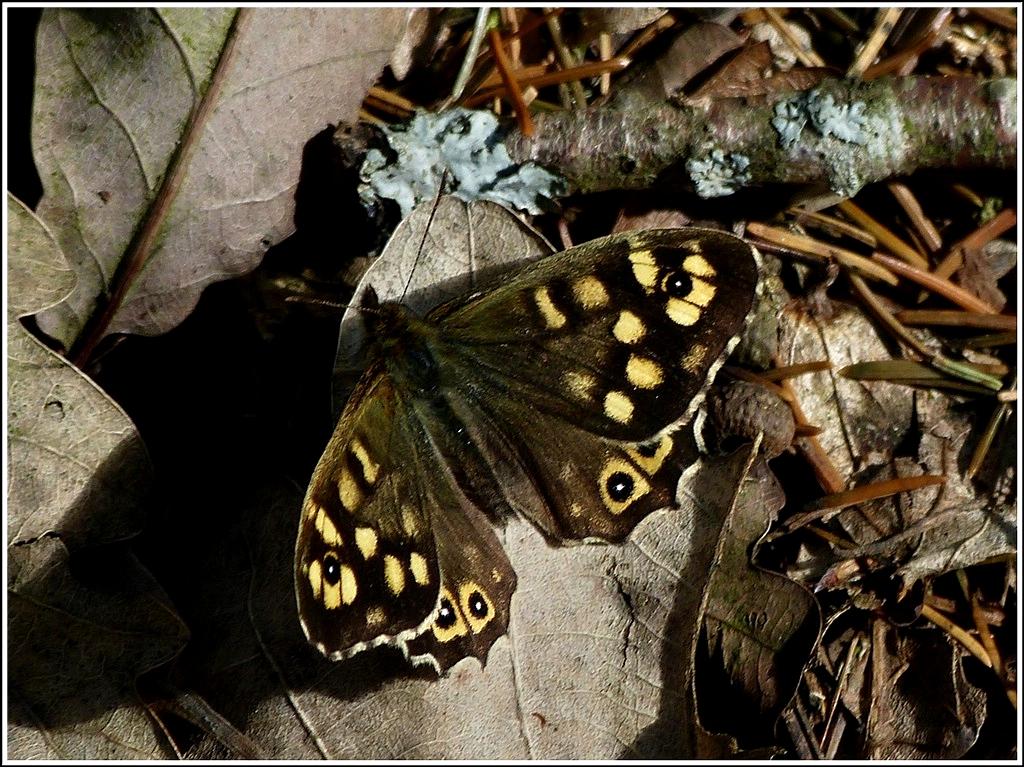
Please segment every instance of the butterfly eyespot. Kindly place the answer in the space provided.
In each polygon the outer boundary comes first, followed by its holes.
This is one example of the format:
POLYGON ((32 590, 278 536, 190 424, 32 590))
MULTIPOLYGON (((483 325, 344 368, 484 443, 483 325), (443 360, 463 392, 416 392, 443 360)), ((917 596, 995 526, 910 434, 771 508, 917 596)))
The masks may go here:
POLYGON ((693 289, 693 281, 689 274, 680 270, 672 270, 662 279, 661 286, 662 291, 672 298, 684 298, 688 296, 693 289))
POLYGON ((332 586, 337 584, 341 578, 340 564, 337 558, 332 554, 326 554, 323 559, 323 579, 327 584, 332 586))
POLYGON ((450 600, 446 598, 442 598, 436 621, 436 625, 442 629, 448 629, 452 627, 456 624, 458 617, 450 600))
POLYGON ((606 479, 606 488, 609 498, 616 502, 621 503, 629 499, 632 495, 635 488, 635 483, 632 477, 628 474, 624 472, 614 472, 606 479))
POLYGON ((472 617, 478 619, 485 618, 489 613, 490 609, 487 602, 479 591, 473 591, 469 596, 467 603, 469 612, 472 617))

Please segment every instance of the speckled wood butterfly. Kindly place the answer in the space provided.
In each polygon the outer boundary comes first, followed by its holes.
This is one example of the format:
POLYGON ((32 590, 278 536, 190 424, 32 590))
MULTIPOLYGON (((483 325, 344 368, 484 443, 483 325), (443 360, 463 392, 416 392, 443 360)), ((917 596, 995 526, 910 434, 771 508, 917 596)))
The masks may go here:
POLYGON ((371 288, 361 298, 370 359, 314 472, 303 505, 295 558, 295 580, 300 620, 310 642, 331 659, 342 659, 381 643, 399 647, 414 664, 428 663, 442 672, 470 654, 485 662, 492 643, 506 631, 517 577, 493 529, 507 514, 518 513, 532 521, 551 542, 587 540, 620 541, 650 512, 673 505, 681 471, 678 427, 692 416, 716 370, 732 348, 753 303, 758 271, 753 249, 734 235, 702 228, 633 232, 601 238, 518 268, 491 285, 444 303, 421 319, 398 303, 380 302, 371 288))

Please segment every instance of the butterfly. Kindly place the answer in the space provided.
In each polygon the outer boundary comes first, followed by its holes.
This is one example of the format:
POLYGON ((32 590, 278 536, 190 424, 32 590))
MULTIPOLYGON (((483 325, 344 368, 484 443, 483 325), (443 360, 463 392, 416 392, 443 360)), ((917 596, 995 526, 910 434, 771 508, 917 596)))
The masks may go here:
POLYGON ((681 472, 679 427, 691 419, 714 375, 733 347, 753 304, 758 278, 756 251, 737 236, 709 229, 663 229, 610 235, 519 267, 490 284, 443 303, 421 318, 398 302, 381 302, 371 287, 360 297, 369 361, 312 476, 302 507, 295 557, 295 584, 300 623, 310 643, 335 661, 379 645, 398 646, 414 665, 429 664, 442 673, 467 655, 485 662, 491 646, 507 629, 517 576, 494 530, 512 513, 529 519, 552 543, 595 540, 619 542, 650 512, 673 505, 681 472))

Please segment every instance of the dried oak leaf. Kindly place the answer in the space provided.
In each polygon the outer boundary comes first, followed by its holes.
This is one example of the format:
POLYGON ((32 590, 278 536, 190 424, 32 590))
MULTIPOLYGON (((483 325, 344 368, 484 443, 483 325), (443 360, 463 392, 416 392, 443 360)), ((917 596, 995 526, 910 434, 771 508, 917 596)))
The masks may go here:
POLYGON ((354 118, 366 91, 386 63, 405 20, 405 9, 191 8, 155 9, 53 9, 44 10, 38 29, 32 134, 35 160, 45 190, 38 209, 79 278, 72 296, 38 318, 41 329, 70 349, 101 312, 107 312, 95 335, 122 332, 156 335, 173 328, 192 311, 205 285, 249 272, 258 265, 267 249, 293 232, 294 198, 304 143, 329 123, 354 118))
POLYGON ((8 354, 8 573, 7 678, 9 698, 8 755, 17 758, 81 759, 165 757, 171 755, 165 738, 156 730, 134 691, 137 676, 173 658, 182 649, 188 633, 153 579, 118 542, 138 532, 148 509, 147 495, 152 479, 148 457, 137 431, 124 413, 78 370, 33 338, 18 319, 65 297, 75 280, 50 232, 28 209, 8 196, 9 298, 7 322, 8 354))

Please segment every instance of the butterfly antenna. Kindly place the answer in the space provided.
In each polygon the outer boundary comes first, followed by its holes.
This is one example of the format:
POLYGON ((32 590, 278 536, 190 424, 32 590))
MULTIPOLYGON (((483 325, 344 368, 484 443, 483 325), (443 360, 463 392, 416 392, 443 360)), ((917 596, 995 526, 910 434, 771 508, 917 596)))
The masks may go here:
POLYGON ((437 211, 449 177, 449 172, 446 165, 442 170, 439 186, 435 195, 428 219, 424 227, 419 248, 417 249, 416 257, 408 274, 401 296, 401 301, 404 302, 412 281, 413 276, 426 243, 435 215, 437 211))
POLYGON ((357 307, 353 304, 343 302, 339 302, 324 298, 318 297, 299 295, 290 295, 284 298, 286 303, 300 303, 336 309, 345 310, 357 307))

